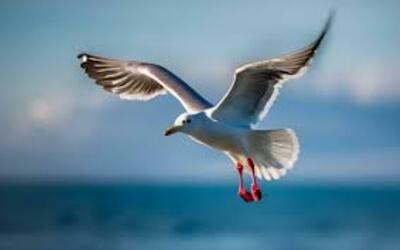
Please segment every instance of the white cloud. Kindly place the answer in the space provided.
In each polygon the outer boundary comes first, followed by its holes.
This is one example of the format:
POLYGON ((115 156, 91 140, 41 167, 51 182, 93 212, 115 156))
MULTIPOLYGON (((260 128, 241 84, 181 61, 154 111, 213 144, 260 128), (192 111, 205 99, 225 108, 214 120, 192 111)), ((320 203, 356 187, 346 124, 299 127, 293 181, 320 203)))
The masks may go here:
POLYGON ((322 69, 311 72, 303 78, 297 83, 290 86, 289 91, 298 96, 317 98, 348 98, 355 103, 362 105, 374 104, 379 103, 396 102, 400 100, 400 83, 399 85, 400 72, 388 65, 392 65, 389 63, 372 63, 355 66, 350 68, 336 69, 322 69))
POLYGON ((74 102, 71 97, 59 96, 55 96, 49 95, 42 97, 38 98, 29 103, 27 109, 29 115, 30 121, 28 121, 28 125, 44 127, 55 125, 64 120, 68 118, 75 108, 74 102))
POLYGON ((31 105, 29 113, 33 121, 37 124, 42 126, 46 126, 52 123, 56 120, 56 116, 55 111, 56 113, 55 107, 47 100, 43 99, 39 99, 34 101, 33 101, 32 105, 31 105))
POLYGON ((355 69, 352 75, 349 80, 348 84, 348 88, 354 100, 359 103, 363 103, 367 104, 372 103, 383 102, 397 100, 400 96, 400 84, 398 84, 398 80, 399 74, 395 70, 385 67, 382 65, 370 65, 366 67, 355 69))
POLYGON ((308 155, 304 154, 300 159, 296 167, 293 172, 293 178, 291 175, 290 180, 299 180, 315 181, 319 182, 329 180, 329 181, 348 182, 367 181, 371 182, 388 181, 400 181, 400 172, 398 168, 398 164, 400 160, 400 148, 395 147, 393 148, 384 148, 365 150, 357 150, 346 152, 308 153, 308 155))

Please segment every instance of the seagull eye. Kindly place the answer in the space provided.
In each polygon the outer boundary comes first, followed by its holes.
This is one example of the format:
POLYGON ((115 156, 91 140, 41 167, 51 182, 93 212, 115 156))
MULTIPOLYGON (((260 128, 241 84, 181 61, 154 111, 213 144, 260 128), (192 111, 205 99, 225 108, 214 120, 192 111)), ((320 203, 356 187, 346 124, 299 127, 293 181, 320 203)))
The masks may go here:
POLYGON ((187 122, 184 120, 183 119, 182 124, 185 124, 187 122))

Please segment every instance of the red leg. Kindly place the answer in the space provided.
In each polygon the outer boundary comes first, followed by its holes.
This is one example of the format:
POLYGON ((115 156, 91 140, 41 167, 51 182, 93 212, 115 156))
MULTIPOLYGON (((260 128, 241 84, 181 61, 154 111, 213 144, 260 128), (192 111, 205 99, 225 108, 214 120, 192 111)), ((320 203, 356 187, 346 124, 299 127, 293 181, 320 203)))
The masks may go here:
POLYGON ((243 184, 243 176, 242 178, 243 171, 243 167, 239 162, 236 164, 236 168, 238 172, 239 176, 239 184, 238 195, 246 202, 250 202, 254 201, 252 196, 249 192, 244 189, 243 184))
POLYGON ((261 200, 262 196, 261 190, 260 189, 257 183, 257 181, 255 175, 255 168, 254 163, 251 158, 247 158, 247 163, 251 169, 252 179, 251 190, 252 198, 256 201, 257 201, 261 200))

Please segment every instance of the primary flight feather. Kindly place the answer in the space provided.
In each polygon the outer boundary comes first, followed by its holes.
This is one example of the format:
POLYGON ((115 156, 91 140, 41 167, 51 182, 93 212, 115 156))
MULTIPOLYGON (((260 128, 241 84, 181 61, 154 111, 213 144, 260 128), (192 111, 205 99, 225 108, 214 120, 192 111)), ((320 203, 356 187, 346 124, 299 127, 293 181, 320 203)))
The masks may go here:
POLYGON ((166 136, 179 132, 185 133, 195 141, 221 151, 233 161, 240 178, 238 194, 245 202, 259 201, 262 195, 257 182, 256 177, 267 180, 278 179, 290 170, 297 159, 299 151, 299 143, 294 131, 290 129, 264 130, 253 130, 252 126, 259 122, 267 113, 278 93, 279 89, 285 81, 302 75, 319 47, 330 26, 332 16, 330 16, 323 30, 315 41, 297 52, 267 60, 249 64, 239 68, 235 71, 233 83, 227 93, 217 104, 213 105, 200 95, 182 80, 164 67, 154 64, 136 61, 128 61, 106 58, 83 53, 78 56, 81 60, 81 66, 90 78, 94 79, 95 83, 107 91, 117 95, 122 99, 137 100, 148 100, 157 96, 168 93, 174 96, 187 111, 177 117, 172 127, 165 132, 166 136), (243 170, 252 176, 252 182, 250 192, 244 188, 242 177, 243 170))

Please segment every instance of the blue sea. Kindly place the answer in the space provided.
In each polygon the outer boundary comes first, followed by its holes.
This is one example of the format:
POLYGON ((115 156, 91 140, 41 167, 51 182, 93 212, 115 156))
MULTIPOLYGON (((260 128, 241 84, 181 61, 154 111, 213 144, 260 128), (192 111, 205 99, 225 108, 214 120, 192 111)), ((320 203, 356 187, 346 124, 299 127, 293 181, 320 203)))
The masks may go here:
POLYGON ((246 204, 236 196, 236 186, 189 185, 89 184, 38 184, 26 185, 2 184, 0 190, 0 249, 9 250, 86 250, 171 249, 212 250, 259 249, 319 249, 361 250, 374 249, 379 250, 400 249, 400 187, 361 186, 353 187, 346 186, 290 185, 263 185, 265 197, 260 203, 246 204))

